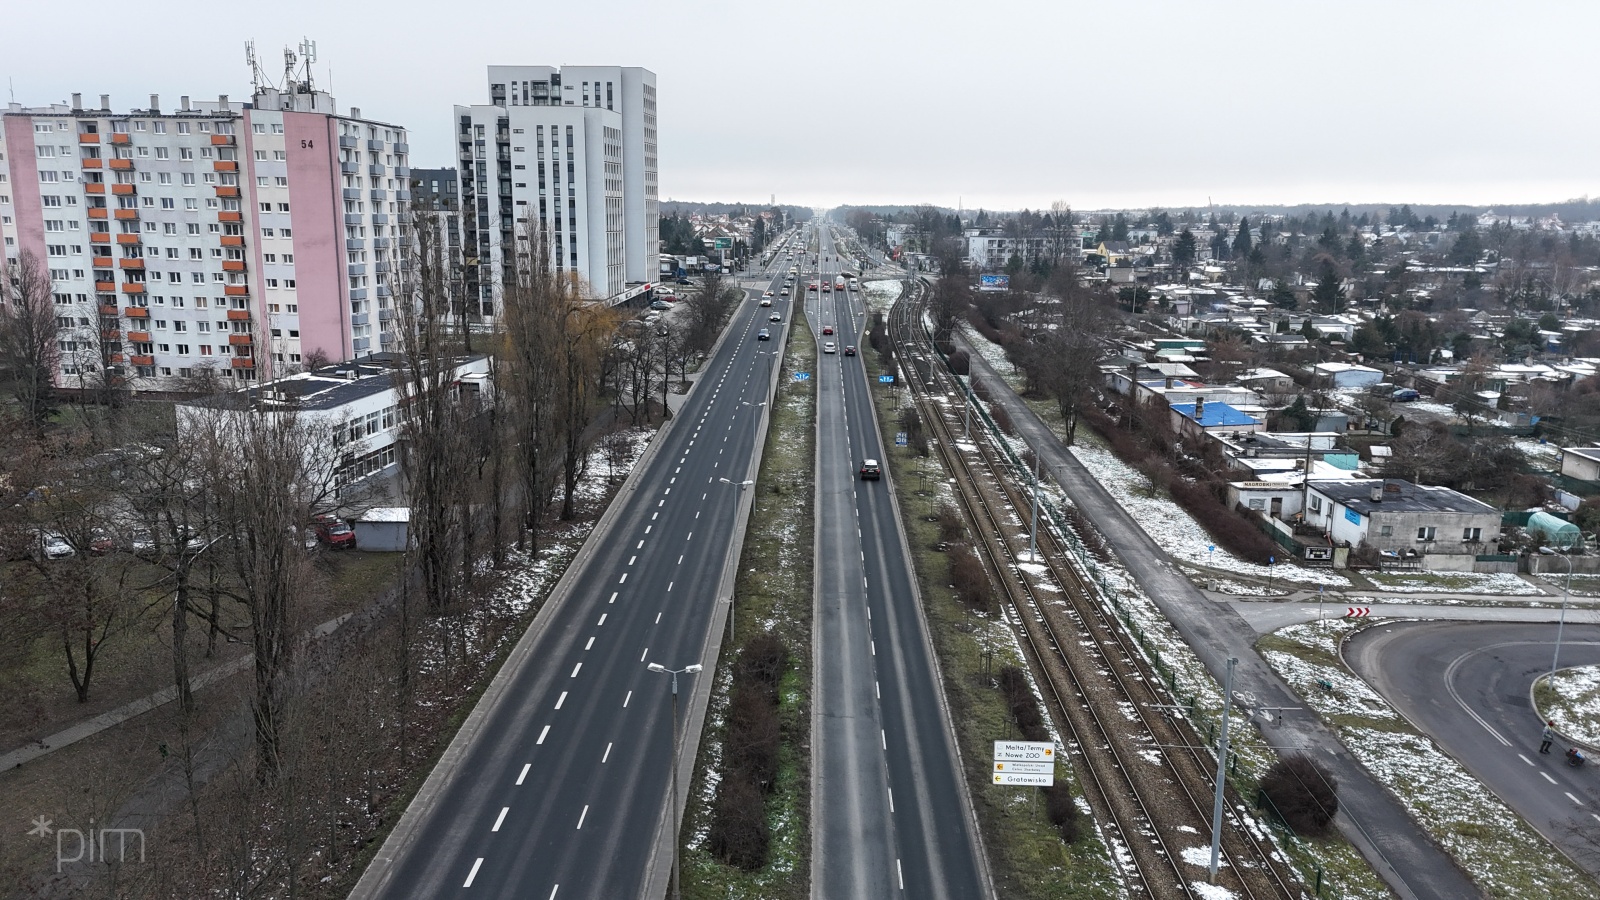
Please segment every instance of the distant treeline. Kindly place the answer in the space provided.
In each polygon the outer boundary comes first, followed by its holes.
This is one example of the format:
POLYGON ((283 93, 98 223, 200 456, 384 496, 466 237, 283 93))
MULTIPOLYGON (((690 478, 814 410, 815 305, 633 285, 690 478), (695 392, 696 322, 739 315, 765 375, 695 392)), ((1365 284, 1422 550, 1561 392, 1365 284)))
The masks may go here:
POLYGON ((793 221, 805 221, 811 218, 813 210, 809 207, 755 203, 670 201, 660 201, 660 214, 664 216, 679 215, 683 216, 698 215, 747 215, 773 209, 781 210, 793 221))

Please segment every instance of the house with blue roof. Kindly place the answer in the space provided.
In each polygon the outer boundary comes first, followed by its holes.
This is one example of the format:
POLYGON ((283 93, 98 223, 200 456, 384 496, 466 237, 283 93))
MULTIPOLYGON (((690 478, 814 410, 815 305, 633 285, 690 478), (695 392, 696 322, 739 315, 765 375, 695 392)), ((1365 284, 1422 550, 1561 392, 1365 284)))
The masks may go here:
POLYGON ((1207 433, 1240 433, 1261 431, 1264 426, 1261 421, 1224 402, 1216 400, 1208 401, 1201 397, 1196 397, 1193 403, 1175 403, 1170 406, 1173 428, 1179 435, 1196 440, 1204 438, 1207 433))

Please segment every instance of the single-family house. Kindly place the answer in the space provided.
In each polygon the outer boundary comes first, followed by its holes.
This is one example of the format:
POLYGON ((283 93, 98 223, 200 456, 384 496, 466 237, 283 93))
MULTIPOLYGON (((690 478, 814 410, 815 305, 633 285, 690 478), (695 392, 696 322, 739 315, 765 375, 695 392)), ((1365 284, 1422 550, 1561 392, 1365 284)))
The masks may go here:
POLYGON ((1322 362, 1312 368, 1313 374, 1319 377, 1327 378, 1334 388, 1358 388, 1380 383, 1383 379, 1383 373, 1378 369, 1362 365, 1337 362, 1322 362))
POLYGON ((1208 401, 1202 396, 1197 396, 1192 403, 1172 404, 1170 407, 1174 431, 1185 437, 1197 440, 1204 438, 1207 433, 1253 432, 1261 430, 1263 426, 1260 421, 1221 401, 1208 401))
POLYGON ((1471 571, 1476 557, 1500 537, 1501 510, 1445 487, 1417 485, 1400 479, 1313 480, 1307 488, 1306 523, 1327 530, 1334 542, 1347 542, 1352 546, 1367 544, 1391 555, 1420 556, 1429 569, 1471 571))

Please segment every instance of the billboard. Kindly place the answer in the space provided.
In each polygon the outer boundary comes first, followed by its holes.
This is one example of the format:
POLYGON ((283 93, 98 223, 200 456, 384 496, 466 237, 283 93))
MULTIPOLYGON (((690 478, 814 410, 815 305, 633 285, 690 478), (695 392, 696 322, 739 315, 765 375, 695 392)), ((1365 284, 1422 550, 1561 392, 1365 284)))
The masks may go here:
POLYGON ((985 274, 980 276, 979 291, 1005 291, 1009 290, 1009 275, 995 275, 985 274))

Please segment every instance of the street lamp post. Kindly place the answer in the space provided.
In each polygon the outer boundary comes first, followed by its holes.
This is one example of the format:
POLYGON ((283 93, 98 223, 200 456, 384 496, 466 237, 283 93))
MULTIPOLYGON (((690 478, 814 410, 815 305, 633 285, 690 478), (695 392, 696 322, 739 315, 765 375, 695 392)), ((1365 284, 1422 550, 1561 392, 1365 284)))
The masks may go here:
POLYGON ((652 672, 672 675, 671 687, 672 735, 671 806, 669 810, 669 820, 671 824, 672 864, 672 890, 673 900, 681 900, 677 825, 678 819, 678 785, 679 751, 677 703, 678 697, 678 675, 699 673, 703 667, 699 664, 692 664, 676 670, 667 668, 659 663, 650 663, 647 668, 652 672))
MULTIPOLYGON (((745 489, 754 484, 754 480, 748 480, 737 482, 732 481, 726 478, 718 478, 723 483, 736 486, 739 492, 735 510, 737 515, 737 509, 745 489)), ((736 599, 733 595, 728 598, 729 606, 729 620, 728 633, 730 637, 734 635, 736 630, 735 615, 736 599)))
POLYGON ((1555 690, 1555 679, 1558 668, 1564 627, 1564 620, 1570 594, 1572 571, 1572 565, 1570 557, 1556 553, 1549 548, 1541 547, 1539 552, 1544 555, 1553 555, 1563 559, 1567 567, 1565 583, 1560 614, 1558 620, 1558 627, 1552 664, 1549 679, 1551 691, 1555 690))

